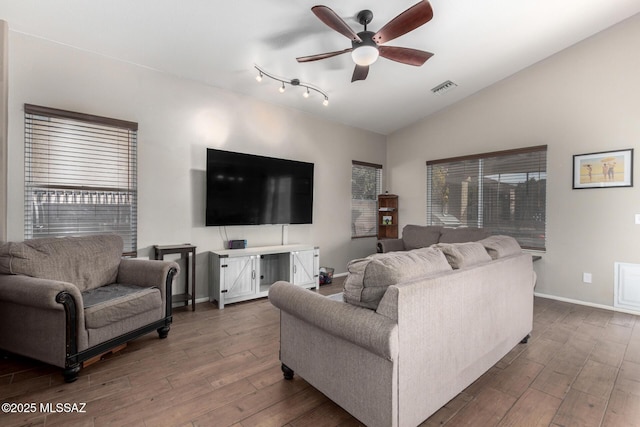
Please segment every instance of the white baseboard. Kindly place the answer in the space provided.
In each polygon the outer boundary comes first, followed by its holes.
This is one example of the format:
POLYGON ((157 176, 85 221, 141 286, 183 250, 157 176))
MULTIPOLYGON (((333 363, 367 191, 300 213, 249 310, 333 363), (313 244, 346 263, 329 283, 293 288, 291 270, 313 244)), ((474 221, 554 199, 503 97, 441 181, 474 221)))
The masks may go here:
POLYGON ((549 299, 580 305, 596 308, 617 312, 635 315, 640 315, 640 312, 621 308, 600 304, 593 303, 562 297, 540 293, 534 292, 534 295, 542 298, 549 299))

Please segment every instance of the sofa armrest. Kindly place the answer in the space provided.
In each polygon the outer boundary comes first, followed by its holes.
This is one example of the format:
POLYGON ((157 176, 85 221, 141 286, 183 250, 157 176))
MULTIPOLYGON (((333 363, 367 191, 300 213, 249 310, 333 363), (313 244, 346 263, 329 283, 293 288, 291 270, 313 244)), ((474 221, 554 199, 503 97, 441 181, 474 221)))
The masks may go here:
POLYGON ((272 304, 283 311, 328 333, 353 343, 389 360, 395 360, 398 352, 398 336, 397 323, 384 316, 378 315, 374 311, 334 300, 287 282, 280 281, 272 285, 269 290, 269 298, 272 304))
POLYGON ((404 251, 404 243, 402 239, 385 239, 383 240, 378 240, 377 244, 378 246, 378 252, 383 253, 397 251, 404 251))
POLYGON ((38 278, 22 275, 8 275, 0 274, 0 301, 36 308, 60 310, 64 310, 63 306, 55 300, 58 294, 64 292, 72 296, 79 308, 82 308, 82 298, 79 289, 74 285, 70 283, 54 280, 38 278))

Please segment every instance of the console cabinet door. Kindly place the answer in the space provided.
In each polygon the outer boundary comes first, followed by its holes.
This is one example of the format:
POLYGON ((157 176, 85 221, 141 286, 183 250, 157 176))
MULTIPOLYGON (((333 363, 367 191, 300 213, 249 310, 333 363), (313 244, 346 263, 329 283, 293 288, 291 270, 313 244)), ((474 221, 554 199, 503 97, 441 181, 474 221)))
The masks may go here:
POLYGON ((301 286, 307 286, 309 285, 318 286, 319 262, 318 250, 305 250, 301 251, 291 252, 291 263, 292 269, 291 273, 292 283, 301 286))
POLYGON ((225 293, 225 300, 256 294, 256 278, 258 274, 256 270, 258 264, 256 260, 257 256, 247 256, 245 257, 234 257, 226 258, 221 264, 221 292, 225 293))

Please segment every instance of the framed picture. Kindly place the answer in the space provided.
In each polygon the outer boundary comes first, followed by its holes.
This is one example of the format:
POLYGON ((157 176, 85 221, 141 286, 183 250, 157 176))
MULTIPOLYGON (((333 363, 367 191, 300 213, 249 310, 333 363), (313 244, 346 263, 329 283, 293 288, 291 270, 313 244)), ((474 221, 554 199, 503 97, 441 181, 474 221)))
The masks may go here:
POLYGON ((633 149, 583 154, 573 156, 573 189, 601 188, 618 187, 633 187, 633 149))

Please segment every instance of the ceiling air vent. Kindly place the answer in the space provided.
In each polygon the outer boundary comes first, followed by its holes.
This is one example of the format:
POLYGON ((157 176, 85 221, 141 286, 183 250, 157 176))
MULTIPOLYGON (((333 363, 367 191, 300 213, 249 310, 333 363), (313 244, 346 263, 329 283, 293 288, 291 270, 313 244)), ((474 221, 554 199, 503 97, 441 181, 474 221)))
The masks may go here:
POLYGON ((452 90, 456 87, 459 86, 453 82, 449 80, 448 80, 444 82, 431 89, 432 93, 436 95, 442 95, 447 92, 452 90))

